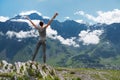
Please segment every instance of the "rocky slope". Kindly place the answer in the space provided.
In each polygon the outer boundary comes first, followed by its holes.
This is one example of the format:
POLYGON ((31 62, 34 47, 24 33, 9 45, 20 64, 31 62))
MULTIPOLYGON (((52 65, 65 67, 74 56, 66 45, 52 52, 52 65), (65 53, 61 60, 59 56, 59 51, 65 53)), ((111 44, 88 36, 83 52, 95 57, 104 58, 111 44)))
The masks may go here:
POLYGON ((9 63, 4 60, 3 59, 0 63, 0 80, 120 80, 120 76, 119 75, 120 71, 116 70, 105 70, 99 69, 77 68, 72 68, 72 67, 70 68, 52 67, 46 64, 41 64, 37 62, 28 61, 26 62, 16 62, 13 64, 9 63))
POLYGON ((29 61, 25 62, 16 62, 13 64, 11 64, 5 61, 1 61, 0 66, 0 80, 2 79, 3 80, 59 80, 59 78, 56 73, 54 69, 54 68, 51 67, 51 66, 44 64, 42 65, 36 62, 29 61))

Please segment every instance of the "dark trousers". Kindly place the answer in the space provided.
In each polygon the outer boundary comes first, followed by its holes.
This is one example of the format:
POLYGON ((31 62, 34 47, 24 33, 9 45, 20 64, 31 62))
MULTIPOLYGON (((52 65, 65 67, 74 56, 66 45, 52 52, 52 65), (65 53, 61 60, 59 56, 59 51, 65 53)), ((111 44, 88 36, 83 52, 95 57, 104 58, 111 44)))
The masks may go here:
POLYGON ((39 40, 36 46, 35 52, 34 52, 32 60, 33 62, 35 58, 41 45, 42 45, 43 51, 43 62, 46 63, 46 41, 43 41, 39 40))

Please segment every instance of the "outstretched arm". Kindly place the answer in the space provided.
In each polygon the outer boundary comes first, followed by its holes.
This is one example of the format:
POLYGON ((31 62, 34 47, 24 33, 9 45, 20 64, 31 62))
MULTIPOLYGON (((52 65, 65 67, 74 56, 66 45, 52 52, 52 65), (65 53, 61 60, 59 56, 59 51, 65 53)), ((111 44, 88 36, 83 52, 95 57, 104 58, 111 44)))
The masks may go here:
POLYGON ((26 16, 26 20, 27 18, 36 29, 37 27, 28 16, 26 16))
POLYGON ((55 13, 53 17, 51 19, 46 26, 46 28, 50 25, 53 20, 54 18, 55 20, 55 18, 58 14, 59 13, 55 13))

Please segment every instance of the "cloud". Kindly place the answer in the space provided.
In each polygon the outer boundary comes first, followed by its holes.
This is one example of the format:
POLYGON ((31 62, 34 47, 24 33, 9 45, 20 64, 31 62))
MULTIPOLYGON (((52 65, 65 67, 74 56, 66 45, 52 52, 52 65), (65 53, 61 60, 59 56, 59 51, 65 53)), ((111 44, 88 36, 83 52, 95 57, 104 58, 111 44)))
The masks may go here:
POLYGON ((77 38, 73 37, 65 39, 60 35, 58 35, 57 31, 52 29, 53 28, 49 27, 47 29, 47 36, 52 39, 56 39, 60 41, 61 43, 62 44, 70 46, 79 47, 79 43, 78 45, 74 40, 77 38))
POLYGON ((21 31, 19 32, 9 31, 5 34, 10 38, 14 37, 22 39, 23 38, 36 37, 39 35, 34 31, 36 30, 32 30, 30 31, 21 31))
POLYGON ((39 12, 35 10, 30 10, 32 11, 24 11, 19 14, 19 15, 23 15, 21 16, 25 15, 29 15, 33 13, 36 13, 41 16, 42 14, 39 12))
POLYGON ((57 31, 52 29, 50 25, 47 29, 47 35, 49 38, 56 39, 57 34, 58 35, 57 31))
POLYGON ((76 22, 81 23, 86 23, 82 20, 75 20, 76 22))
POLYGON ((6 17, 0 16, 0 22, 4 22, 8 20, 10 18, 6 17))
POLYGON ((99 37, 103 32, 103 30, 95 30, 91 32, 88 30, 86 31, 84 30, 80 32, 79 37, 80 37, 79 40, 80 41, 84 42, 83 43, 83 45, 96 44, 98 44, 100 40, 99 37))
POLYGON ((78 11, 73 14, 75 15, 83 15, 84 16, 85 15, 84 11, 78 11))
POLYGON ((86 17, 88 19, 98 23, 102 23, 109 24, 116 23, 120 23, 120 10, 118 9, 113 9, 115 10, 105 12, 101 11, 97 11, 98 16, 96 17, 92 15, 88 14, 83 11, 79 11, 74 13, 76 15, 80 15, 86 17))
POLYGON ((65 39, 59 35, 60 36, 55 37, 59 40, 60 40, 61 43, 65 45, 77 47, 79 47, 79 43, 78 45, 74 40, 77 38, 73 37, 65 39))

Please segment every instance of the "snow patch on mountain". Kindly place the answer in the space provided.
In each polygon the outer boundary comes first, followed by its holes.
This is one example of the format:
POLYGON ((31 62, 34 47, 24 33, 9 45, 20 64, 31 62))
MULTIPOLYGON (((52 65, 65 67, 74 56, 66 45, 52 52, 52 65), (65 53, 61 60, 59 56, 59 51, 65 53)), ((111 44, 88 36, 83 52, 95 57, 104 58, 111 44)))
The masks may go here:
POLYGON ((6 22, 9 18, 8 17, 0 16, 0 22, 6 22))
MULTIPOLYGON (((11 21, 16 22, 24 22, 28 23, 29 26, 33 27, 33 26, 30 22, 29 20, 25 19, 11 19, 11 21)), ((41 20, 32 20, 33 23, 38 26, 40 21, 41 20)))
POLYGON ((35 10, 30 10, 32 11, 22 11, 19 15, 23 16, 24 15, 29 15, 33 13, 37 13, 40 17, 42 14, 41 13, 35 10))

